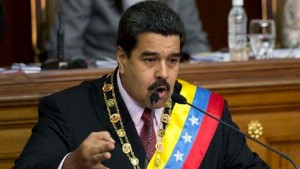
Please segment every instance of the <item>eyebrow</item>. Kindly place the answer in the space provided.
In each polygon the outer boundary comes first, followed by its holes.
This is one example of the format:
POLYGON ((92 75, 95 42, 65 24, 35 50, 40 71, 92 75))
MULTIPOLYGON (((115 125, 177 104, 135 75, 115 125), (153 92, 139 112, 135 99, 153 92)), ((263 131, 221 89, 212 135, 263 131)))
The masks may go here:
POLYGON ((174 53, 173 52, 172 57, 182 57, 182 53, 180 52, 178 53, 174 53))
MULTIPOLYGON (((150 56, 159 56, 160 54, 156 52, 145 51, 145 53, 144 51, 141 55, 141 57, 150 56)), ((173 53, 172 52, 171 57, 182 57, 182 53, 180 52, 178 53, 173 53)))
POLYGON ((155 52, 146 51, 142 53, 141 56, 141 57, 150 56, 159 56, 159 53, 155 52))

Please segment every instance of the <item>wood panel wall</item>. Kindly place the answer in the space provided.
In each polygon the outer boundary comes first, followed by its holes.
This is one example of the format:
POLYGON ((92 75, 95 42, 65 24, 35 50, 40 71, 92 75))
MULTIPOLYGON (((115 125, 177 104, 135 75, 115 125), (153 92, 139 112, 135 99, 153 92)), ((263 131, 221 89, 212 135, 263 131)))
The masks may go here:
MULTIPOLYGON (((248 125, 252 120, 257 121, 263 126, 262 134, 259 138, 261 141, 288 155, 300 163, 300 127, 299 123, 300 117, 300 59, 274 59, 272 60, 265 60, 241 62, 183 64, 180 69, 179 78, 212 90, 226 97, 234 120, 244 132, 247 132, 248 125)), ((97 78, 112 70, 109 69, 85 69, 83 70, 68 70, 46 71, 35 74, 0 74, 0 168, 5 169, 11 168, 14 161, 18 156, 30 135, 32 126, 37 122, 37 104, 40 98, 47 95, 77 84, 84 80, 97 78)), ((272 169, 286 169, 292 167, 290 163, 263 147, 253 142, 249 141, 251 148, 270 164, 272 169)))

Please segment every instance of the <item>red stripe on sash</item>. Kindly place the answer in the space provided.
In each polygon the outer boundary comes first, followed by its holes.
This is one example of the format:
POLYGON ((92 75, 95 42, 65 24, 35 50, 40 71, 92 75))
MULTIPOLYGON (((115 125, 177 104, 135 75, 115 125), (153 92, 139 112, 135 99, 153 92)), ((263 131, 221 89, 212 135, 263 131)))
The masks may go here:
MULTIPOLYGON (((213 137, 219 122, 205 115, 200 129, 198 133, 192 148, 182 168, 185 169, 196 169, 200 166, 209 146, 211 141, 213 137), (197 157, 199 158, 194 158, 197 157)), ((211 93, 210 99, 207 108, 206 112, 207 112, 212 115, 219 119, 221 118, 223 110, 224 104, 224 98, 214 93, 211 93)))

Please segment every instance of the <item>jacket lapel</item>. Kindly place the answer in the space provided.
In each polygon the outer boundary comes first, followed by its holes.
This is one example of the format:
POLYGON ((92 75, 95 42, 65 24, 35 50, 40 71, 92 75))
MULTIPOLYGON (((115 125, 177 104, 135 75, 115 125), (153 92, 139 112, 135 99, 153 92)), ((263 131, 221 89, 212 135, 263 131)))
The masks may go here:
MULTIPOLYGON (((118 86, 117 83, 117 70, 115 70, 114 74, 114 78, 113 80, 117 103, 118 103, 119 109, 123 123, 125 132, 126 132, 128 139, 132 147, 134 154, 139 160, 140 167, 143 168, 145 159, 145 151, 141 142, 133 121, 132 120, 127 108, 119 92, 118 86)), ((112 153, 112 159, 111 159, 104 163, 105 165, 106 163, 108 167, 113 168, 132 168, 130 161, 127 156, 122 150, 122 145, 116 132, 114 128, 109 119, 109 117, 106 110, 106 105, 104 100, 103 98, 103 103, 104 107, 103 112, 105 112, 104 118, 101 118, 101 123, 105 125, 108 130, 111 134, 111 135, 116 142, 116 147, 114 151, 112 153)), ((102 89, 102 85, 101 87, 101 91, 102 89)))

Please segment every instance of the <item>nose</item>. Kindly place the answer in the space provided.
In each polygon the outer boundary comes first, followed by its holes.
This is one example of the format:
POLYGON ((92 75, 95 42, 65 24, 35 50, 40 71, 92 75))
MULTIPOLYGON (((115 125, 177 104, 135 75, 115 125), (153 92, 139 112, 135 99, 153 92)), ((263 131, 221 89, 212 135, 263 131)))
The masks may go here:
POLYGON ((159 62, 161 63, 157 65, 156 76, 156 78, 167 79, 168 77, 168 67, 165 61, 161 61, 163 62, 159 62))

